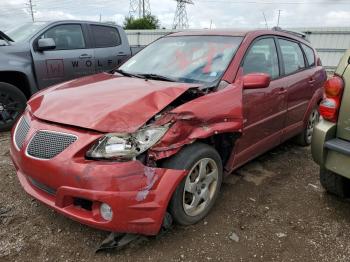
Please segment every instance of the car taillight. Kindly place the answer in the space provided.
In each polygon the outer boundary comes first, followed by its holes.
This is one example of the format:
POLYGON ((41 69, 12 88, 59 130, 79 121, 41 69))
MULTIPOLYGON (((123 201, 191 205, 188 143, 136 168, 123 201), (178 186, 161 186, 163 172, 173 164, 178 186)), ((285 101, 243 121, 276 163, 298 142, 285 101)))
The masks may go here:
POLYGON ((344 83, 341 77, 337 76, 335 76, 326 81, 324 88, 325 91, 324 98, 320 104, 319 110, 322 117, 327 120, 332 122, 336 122, 337 121, 338 113, 344 86, 344 83))

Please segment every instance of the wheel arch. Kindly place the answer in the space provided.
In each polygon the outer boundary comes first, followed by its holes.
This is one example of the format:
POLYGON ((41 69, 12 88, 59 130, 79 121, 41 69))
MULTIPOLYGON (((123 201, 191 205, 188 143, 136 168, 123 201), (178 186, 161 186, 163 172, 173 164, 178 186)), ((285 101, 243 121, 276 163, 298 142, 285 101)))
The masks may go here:
POLYGON ((16 71, 0 71, 0 82, 2 82, 10 84, 17 87, 26 97, 28 100, 32 94, 29 82, 27 75, 22 72, 16 71))

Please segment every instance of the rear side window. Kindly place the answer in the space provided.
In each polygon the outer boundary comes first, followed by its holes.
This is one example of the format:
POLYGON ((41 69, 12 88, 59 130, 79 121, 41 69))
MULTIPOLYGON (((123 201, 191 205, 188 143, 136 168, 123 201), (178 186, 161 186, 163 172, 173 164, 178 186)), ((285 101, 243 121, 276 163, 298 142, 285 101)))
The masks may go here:
POLYGON ((85 48, 85 42, 81 26, 78 24, 68 24, 66 25, 59 25, 52 28, 46 31, 40 38, 50 38, 54 39, 56 46, 55 50, 66 50, 81 49, 85 48))
POLYGON ((301 49, 298 43, 295 42, 282 39, 278 39, 279 43, 281 49, 284 66, 286 76, 287 75, 294 73, 304 68, 305 68, 305 63, 303 54, 301 49))
POLYGON ((308 64, 310 67, 315 66, 315 55, 313 49, 309 47, 304 44, 302 44, 302 47, 306 56, 308 63, 308 64))
POLYGON ((95 43, 95 48, 112 47, 117 46, 121 44, 121 41, 119 33, 117 29, 113 27, 104 26, 92 25, 91 24, 92 33, 95 43))
POLYGON ((255 73, 265 73, 271 76, 272 79, 279 77, 279 70, 278 57, 275 43, 272 38, 264 38, 253 43, 253 44, 244 58, 243 67, 244 74, 255 73))

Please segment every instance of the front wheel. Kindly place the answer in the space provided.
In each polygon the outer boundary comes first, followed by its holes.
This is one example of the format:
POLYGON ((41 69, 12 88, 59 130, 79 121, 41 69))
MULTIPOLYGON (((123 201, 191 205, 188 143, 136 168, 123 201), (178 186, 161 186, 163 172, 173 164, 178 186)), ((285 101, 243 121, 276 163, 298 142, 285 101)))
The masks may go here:
POLYGON ((25 109, 27 100, 24 94, 15 86, 6 83, 0 82, 0 131, 9 131, 17 119, 25 109))
POLYGON ((219 153, 212 147, 202 143, 196 143, 186 147, 173 157, 163 163, 163 168, 184 169, 189 170, 188 174, 178 186, 173 195, 169 205, 169 211, 177 223, 183 225, 189 225, 197 223, 205 217, 214 205, 219 193, 222 181, 222 163, 219 153))

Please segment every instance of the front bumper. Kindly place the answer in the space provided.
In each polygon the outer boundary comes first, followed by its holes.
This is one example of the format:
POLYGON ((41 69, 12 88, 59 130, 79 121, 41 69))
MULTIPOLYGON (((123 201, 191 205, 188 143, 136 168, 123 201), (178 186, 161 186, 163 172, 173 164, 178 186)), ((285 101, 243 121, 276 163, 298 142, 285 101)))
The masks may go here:
POLYGON ((45 123, 38 120, 26 113, 26 117, 30 118, 30 129, 21 150, 17 149, 12 139, 10 154, 17 171, 17 175, 22 186, 27 193, 62 214, 81 223, 103 230, 127 233, 134 233, 148 235, 155 235, 160 230, 169 201, 178 184, 187 175, 188 171, 146 167, 140 161, 118 162, 93 161, 85 159, 85 151, 102 135, 94 132, 45 123), (78 137, 77 141, 54 158, 47 160, 42 160, 31 157, 25 152, 31 137, 39 130, 49 130, 73 134, 78 137), (111 221, 106 221, 101 217, 99 209, 101 203, 106 203, 111 206, 114 214, 111 221), (82 201, 88 205, 81 205, 82 201))

